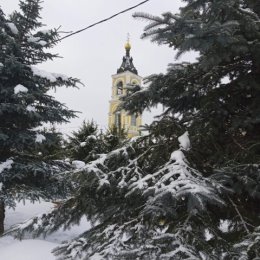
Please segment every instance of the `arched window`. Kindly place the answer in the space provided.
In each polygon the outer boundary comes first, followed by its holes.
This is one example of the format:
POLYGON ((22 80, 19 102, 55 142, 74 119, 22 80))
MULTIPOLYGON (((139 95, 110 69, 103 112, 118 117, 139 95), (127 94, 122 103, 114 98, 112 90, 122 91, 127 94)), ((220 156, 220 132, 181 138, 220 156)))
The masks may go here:
POLYGON ((117 83, 116 88, 116 94, 118 95, 122 95, 123 93, 123 82, 121 81, 117 83))

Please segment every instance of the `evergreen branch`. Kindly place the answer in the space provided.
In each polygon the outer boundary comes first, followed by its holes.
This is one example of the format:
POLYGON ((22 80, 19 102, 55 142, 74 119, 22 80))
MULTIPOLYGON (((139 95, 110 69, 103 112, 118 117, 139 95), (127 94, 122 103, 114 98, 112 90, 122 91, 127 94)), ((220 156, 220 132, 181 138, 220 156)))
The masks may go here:
POLYGON ((236 145, 238 145, 242 150, 246 150, 246 148, 242 146, 242 145, 238 143, 236 139, 232 136, 232 139, 236 145))
POLYGON ((245 230, 248 235, 250 234, 250 232, 246 225, 246 223, 238 209, 237 205, 236 205, 232 199, 228 196, 228 198, 231 203, 235 209, 235 210, 237 213, 242 223, 242 226, 243 224, 245 230))
POLYGON ((260 142, 256 143, 250 146, 248 149, 249 150, 256 146, 260 145, 260 142))

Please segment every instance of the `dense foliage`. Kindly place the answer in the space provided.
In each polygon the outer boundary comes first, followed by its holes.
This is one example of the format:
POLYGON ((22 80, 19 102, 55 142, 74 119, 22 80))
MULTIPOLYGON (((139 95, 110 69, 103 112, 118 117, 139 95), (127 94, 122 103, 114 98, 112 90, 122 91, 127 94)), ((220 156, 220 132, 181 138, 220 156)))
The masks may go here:
POLYGON ((122 145, 126 139, 125 132, 122 130, 119 132, 116 127, 109 129, 104 133, 99 129, 97 124, 93 120, 88 122, 84 121, 78 130, 72 132, 69 136, 65 146, 65 153, 70 160, 80 160, 86 163, 94 160, 99 158, 100 155, 106 153, 110 152, 115 149, 116 149, 122 145))
MULTIPOLYGON (((212 255, 211 251, 221 251, 221 248, 216 249, 211 245, 206 246, 205 228, 216 221, 207 217, 206 209, 209 204, 212 208, 224 207, 225 204, 218 194, 223 188, 212 180, 207 180, 197 171, 189 166, 182 151, 189 148, 187 133, 179 138, 181 148, 175 151, 165 159, 165 163, 151 171, 150 162, 153 156, 152 146, 146 147, 147 138, 141 138, 132 141, 123 147, 103 155, 98 159, 89 163, 84 167, 74 172, 70 178, 81 185, 74 196, 49 214, 34 218, 13 229, 18 231, 17 236, 21 237, 28 231, 35 235, 51 233, 62 226, 68 227, 73 223, 78 223, 82 216, 86 215, 93 224, 93 228, 87 231, 74 240, 64 244, 54 251, 63 259, 169 259, 173 257, 188 257, 192 259, 199 259, 200 255, 212 255), (200 251, 195 251, 194 244, 202 249, 200 251), (194 241, 195 236, 200 238, 194 241)), ((220 232, 216 225, 210 232, 220 232)))
POLYGON ((102 153, 102 144, 100 136, 98 132, 98 128, 97 124, 92 121, 90 122, 86 122, 84 120, 81 126, 77 131, 73 131, 71 135, 70 135, 68 139, 68 143, 66 147, 68 156, 73 160, 81 160, 85 162, 88 162, 97 159, 98 155, 98 154, 102 153))
POLYGON ((20 2, 20 12, 16 11, 7 17, 0 9, 0 185, 0 202, 13 207, 16 200, 28 198, 34 200, 40 197, 51 197, 62 194, 67 188, 62 186, 56 173, 67 168, 64 164, 47 160, 49 147, 61 140, 59 134, 54 131, 44 130, 42 126, 46 123, 50 124, 67 122, 71 118, 75 117, 75 113, 49 95, 48 91, 53 88, 63 86, 74 87, 79 81, 61 74, 46 72, 35 66, 58 56, 47 51, 54 46, 59 35, 57 30, 41 30, 42 25, 39 20, 40 0, 26 0, 20 2))
POLYGON ((123 98, 123 106, 132 113, 141 111, 161 103, 165 108, 164 114, 149 126, 149 134, 131 141, 127 144, 89 163, 84 167, 73 172, 70 178, 81 185, 73 197, 49 214, 35 218, 13 229, 18 232, 18 237, 22 237, 25 231, 30 231, 35 235, 52 232, 61 226, 69 227, 73 223, 77 223, 84 214, 93 224, 92 228, 73 240, 63 244, 54 251, 62 259, 119 259, 130 260, 134 259, 193 260, 255 260, 260 258, 259 232, 260 226, 260 119, 260 4, 255 0, 185 0, 186 5, 180 9, 180 14, 164 13, 161 18, 141 13, 134 15, 148 22, 144 35, 161 44, 166 44, 178 51, 177 57, 188 51, 196 51, 198 55, 197 61, 191 64, 186 62, 171 64, 165 74, 153 75, 147 78, 148 87, 123 98))
MULTIPOLYGON (((166 44, 178 51, 177 56, 189 51, 196 51, 198 56, 197 62, 191 63, 183 62, 169 65, 167 73, 150 76, 147 80, 149 86, 146 90, 137 92, 130 97, 125 98, 125 108, 135 111, 141 111, 146 108, 161 103, 165 108, 165 112, 156 127, 172 130, 172 136, 181 128, 188 130, 192 145, 192 150, 188 158, 194 167, 198 168, 203 174, 216 180, 230 190, 230 194, 226 199, 226 203, 230 206, 224 214, 220 211, 210 213, 220 220, 225 220, 228 224, 228 231, 221 237, 234 248, 227 250, 223 250, 223 254, 216 255, 217 258, 238 259, 256 259, 259 255, 259 243, 257 237, 259 227, 260 177, 260 123, 259 119, 260 105, 260 6, 258 1, 237 0, 221 1, 194 0, 188 1, 185 7, 181 8, 180 14, 165 13, 162 17, 154 17, 150 15, 140 13, 135 16, 149 21, 143 37, 149 37, 160 44, 166 44)), ((213 237, 211 241, 216 241, 217 237, 213 237)))

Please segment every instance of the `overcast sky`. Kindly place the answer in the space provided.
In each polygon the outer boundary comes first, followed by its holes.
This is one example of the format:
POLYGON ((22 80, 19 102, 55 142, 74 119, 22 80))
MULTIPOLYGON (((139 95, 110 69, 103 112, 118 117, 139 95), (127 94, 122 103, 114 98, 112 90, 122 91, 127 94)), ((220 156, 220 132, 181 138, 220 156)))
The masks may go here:
MULTIPOLYGON (((151 0, 151 1, 127 13, 121 15, 109 21, 60 42, 52 51, 59 54, 64 58, 43 64, 41 67, 48 71, 61 73, 78 78, 84 83, 85 87, 78 89, 71 89, 61 88, 55 93, 55 97, 70 108, 82 112, 77 119, 72 120, 70 124, 63 125, 57 127, 63 132, 67 133, 79 127, 84 119, 89 120, 94 119, 100 127, 107 128, 109 102, 111 95, 111 75, 115 74, 121 64, 122 58, 125 52, 124 47, 127 37, 128 32, 130 35, 130 41, 132 46, 131 55, 134 60, 134 64, 137 69, 140 76, 144 77, 154 73, 165 72, 168 63, 174 62, 175 51, 166 46, 159 46, 147 40, 141 40, 140 37, 146 23, 142 21, 132 18, 132 14, 136 11, 146 12, 155 15, 159 15, 164 12, 170 11, 176 14, 182 3, 180 0, 151 0)), ((59 0, 43 0, 42 5, 43 9, 41 14, 43 23, 47 25, 46 28, 56 28, 60 26, 62 31, 74 31, 80 29, 120 11, 141 2, 141 0, 59 0)), ((10 14, 13 10, 18 9, 18 0, 0 0, 0 4, 5 14, 10 14)), ((151 122, 152 114, 145 113, 143 119, 143 123, 151 122)), ((186 55, 181 59, 188 61, 195 58, 190 55, 186 55)))

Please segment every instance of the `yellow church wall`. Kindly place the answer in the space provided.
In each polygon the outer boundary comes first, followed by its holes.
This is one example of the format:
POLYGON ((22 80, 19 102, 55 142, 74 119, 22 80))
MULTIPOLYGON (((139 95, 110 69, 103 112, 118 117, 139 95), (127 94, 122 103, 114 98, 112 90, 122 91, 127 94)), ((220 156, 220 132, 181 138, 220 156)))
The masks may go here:
MULTIPOLYGON (((112 89, 111 93, 112 93, 110 102, 109 107, 109 113, 108 124, 109 128, 111 128, 116 124, 115 119, 115 112, 120 102, 119 97, 127 94, 126 84, 136 84, 141 85, 142 77, 139 76, 129 71, 124 72, 113 75, 112 76, 112 89), (119 82, 123 82, 122 94, 120 95, 117 94, 117 85, 119 82)), ((140 125, 142 125, 142 116, 138 115, 136 119, 136 125, 134 126, 131 125, 131 115, 129 115, 127 111, 121 110, 123 111, 120 111, 121 126, 127 133, 128 138, 129 138, 140 135, 140 125)))

